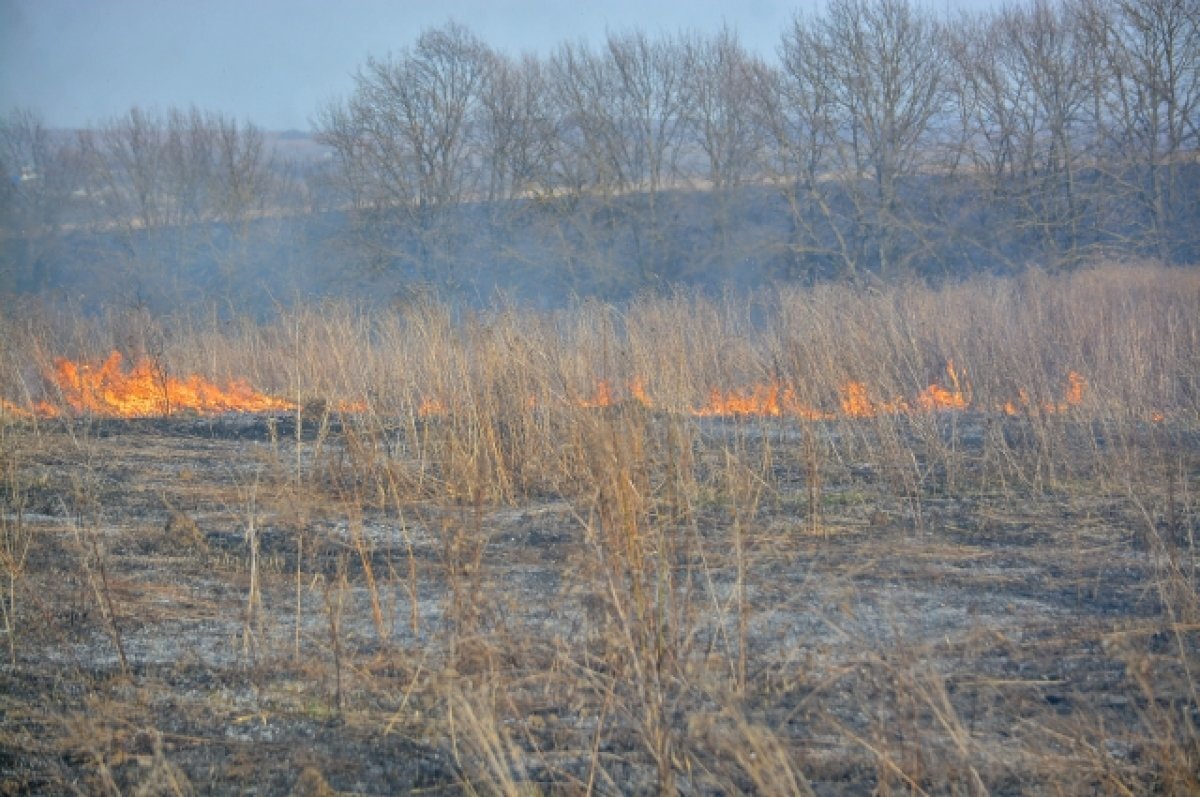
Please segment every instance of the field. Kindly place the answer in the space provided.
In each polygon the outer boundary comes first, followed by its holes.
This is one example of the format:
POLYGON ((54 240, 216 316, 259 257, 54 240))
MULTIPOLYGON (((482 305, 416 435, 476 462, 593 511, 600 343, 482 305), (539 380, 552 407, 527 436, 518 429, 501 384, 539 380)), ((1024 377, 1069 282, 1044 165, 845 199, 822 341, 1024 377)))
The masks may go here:
POLYGON ((581 794, 1194 794, 1200 787, 1200 271, 1108 264, 1076 272, 865 290, 836 285, 716 299, 689 294, 539 313, 508 306, 477 314, 428 301, 382 311, 337 304, 281 309, 271 322, 115 310, 100 319, 32 309, 0 318, 0 447, 3 639, 0 697, 0 792, 47 794, 581 794))

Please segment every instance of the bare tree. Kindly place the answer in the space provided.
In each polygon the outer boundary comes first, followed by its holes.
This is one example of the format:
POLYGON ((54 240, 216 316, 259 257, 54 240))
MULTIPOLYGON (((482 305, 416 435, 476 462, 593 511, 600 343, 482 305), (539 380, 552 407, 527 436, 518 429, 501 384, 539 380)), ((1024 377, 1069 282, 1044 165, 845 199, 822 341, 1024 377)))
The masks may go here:
MULTIPOLYGON (((1078 15, 1088 34, 1088 52, 1093 60, 1095 110, 1090 121, 1104 153, 1097 165, 1122 186, 1121 200, 1143 210, 1147 229, 1133 231, 1163 263, 1177 259, 1173 243, 1188 239, 1182 232, 1190 222, 1182 212, 1195 197, 1189 195, 1181 177, 1188 154, 1200 147, 1200 4, 1195 0, 1099 0, 1081 5, 1078 15)), ((1128 205, 1123 216, 1130 216, 1128 205)))
POLYGON ((741 44, 735 31, 725 27, 711 39, 696 39, 685 42, 684 77, 688 100, 690 136, 701 149, 706 159, 705 181, 718 191, 737 187, 753 174, 762 144, 760 131, 752 114, 752 96, 750 90, 753 62, 741 44))
POLYGON ((216 132, 218 176, 211 202, 217 219, 230 224, 244 224, 249 220, 262 215, 274 199, 277 188, 275 155, 267 150, 262 132, 252 124, 239 125, 236 120, 219 116, 211 118, 211 129, 216 132))
POLYGON ((48 130, 39 115, 27 110, 13 110, 0 119, 0 239, 0 292, 40 290, 57 286, 66 254, 61 232, 81 222, 81 209, 86 205, 84 176, 78 151, 71 136, 64 132, 48 130))
POLYGON ((359 214, 360 228, 376 263, 404 258, 422 277, 452 282, 448 215, 463 199, 479 197, 483 186, 477 165, 481 98, 494 61, 489 49, 463 26, 451 24, 424 32, 413 47, 394 57, 370 59, 356 77, 356 89, 347 102, 326 109, 320 118, 321 140, 335 149, 344 178, 359 214), (397 244, 390 236, 398 226, 412 237, 411 245, 397 244))
POLYGON ((856 196, 862 227, 873 239, 876 266, 885 275, 901 257, 901 232, 914 232, 915 219, 903 216, 898 193, 901 179, 919 174, 932 149, 933 124, 946 108, 946 57, 939 24, 930 16, 914 8, 907 0, 834 0, 821 26, 822 44, 830 61, 836 124, 838 171, 851 189, 865 176, 873 186, 873 194, 866 203, 856 196))
POLYGON ((935 126, 947 109, 946 55, 939 23, 902 0, 834 0, 821 18, 797 17, 781 42, 781 71, 760 69, 757 95, 764 122, 777 147, 771 171, 783 178, 794 219, 790 247, 796 256, 837 261, 842 272, 853 277, 865 265, 886 273, 918 254, 921 235, 918 217, 908 211, 900 196, 901 181, 919 175, 932 160, 935 126))
POLYGON ((0 120, 0 206, 0 227, 12 235, 34 235, 55 231, 69 221, 73 195, 82 186, 78 154, 69 136, 48 130, 39 116, 31 111, 16 109, 0 120))
POLYGON ((150 113, 136 108, 92 131, 83 131, 78 138, 87 168, 86 192, 97 234, 121 245, 100 247, 97 257, 111 259, 111 273, 122 275, 135 302, 172 301, 181 274, 187 274, 191 290, 200 289, 212 297, 242 292, 256 265, 250 244, 266 242, 265 218, 276 208, 281 188, 278 165, 259 130, 218 113, 192 108, 150 113))
POLYGON ((689 111, 688 140, 703 156, 699 187, 711 191, 713 200, 713 225, 717 246, 712 248, 710 264, 729 269, 738 255, 732 251, 733 218, 740 187, 754 176, 764 144, 762 129, 755 118, 752 89, 755 66, 732 29, 724 28, 712 38, 684 41, 684 86, 689 111))
POLYGON ((171 223, 184 224, 200 223, 209 219, 215 194, 218 190, 216 169, 219 161, 217 150, 218 131, 198 108, 193 107, 187 110, 170 109, 162 123, 165 129, 165 136, 162 142, 160 192, 169 199, 170 213, 164 214, 171 223))
POLYGON ((852 221, 831 195, 839 181, 834 179, 834 151, 837 140, 837 117, 833 60, 816 21, 797 15, 781 42, 779 70, 758 62, 753 69, 753 86, 758 125, 768 132, 772 145, 763 152, 763 167, 767 175, 779 184, 789 207, 790 228, 787 243, 793 277, 804 263, 813 271, 822 263, 835 262, 837 271, 853 278, 861 258, 852 245, 852 221))
POLYGON ((652 201, 674 176, 688 117, 688 95, 685 89, 683 52, 677 40, 669 37, 654 41, 639 31, 622 35, 610 34, 607 41, 607 58, 616 79, 617 93, 615 111, 608 119, 626 129, 626 145, 623 149, 624 172, 631 181, 630 187, 646 191, 652 201))
POLYGON ((108 221, 142 229, 215 221, 240 224, 263 213, 274 195, 276 165, 272 153, 267 151, 263 134, 253 124, 242 124, 221 114, 193 108, 186 111, 171 108, 165 115, 136 109, 102 126, 96 134, 86 130, 81 137, 95 187, 105 195, 108 221))
POLYGON ((106 221, 123 226, 128 230, 159 227, 167 222, 167 210, 164 206, 166 184, 163 166, 166 148, 166 128, 160 117, 135 107, 127 113, 103 125, 96 131, 86 130, 81 133, 81 145, 88 162, 92 182, 105 199, 103 207, 106 221))
POLYGON ((1002 262, 1010 261, 1028 248, 1014 245, 1009 239, 1017 228, 1028 228, 1029 212, 1018 209, 1034 160, 1034 132, 1037 115, 1032 108, 1027 76, 1001 34, 1001 22, 991 14, 961 17, 953 27, 948 43, 954 65, 951 82, 959 140, 958 160, 953 173, 956 180, 976 185, 975 203, 990 206, 990 222, 962 232, 977 246, 981 246, 1002 262))
POLYGON ((538 58, 528 55, 516 60, 496 54, 492 59, 490 79, 486 82, 481 97, 483 109, 481 150, 487 162, 487 181, 486 196, 489 201, 508 200, 540 195, 552 189, 551 167, 557 130, 543 67, 538 58))
POLYGON ((560 117, 560 156, 557 166, 561 184, 602 201, 602 216, 615 226, 618 222, 630 233, 640 281, 645 285, 657 284, 670 276, 664 272, 675 265, 666 249, 665 216, 661 207, 661 192, 676 178, 678 161, 687 130, 688 96, 684 84, 684 51, 678 41, 668 38, 656 41, 639 32, 609 35, 602 53, 583 46, 564 44, 550 61, 551 84, 560 117))
POLYGON ((1000 16, 999 33, 1027 84, 1024 126, 1027 132, 1022 171, 1028 188, 1023 197, 1031 221, 1039 227, 1049 251, 1059 250, 1069 258, 1075 257, 1082 243, 1081 234, 1085 197, 1078 180, 1084 152, 1076 140, 1085 134, 1079 122, 1085 117, 1090 95, 1090 87, 1086 78, 1086 47, 1081 31, 1068 6, 1053 7, 1048 0, 1035 0, 1027 10, 1010 10, 1000 16))

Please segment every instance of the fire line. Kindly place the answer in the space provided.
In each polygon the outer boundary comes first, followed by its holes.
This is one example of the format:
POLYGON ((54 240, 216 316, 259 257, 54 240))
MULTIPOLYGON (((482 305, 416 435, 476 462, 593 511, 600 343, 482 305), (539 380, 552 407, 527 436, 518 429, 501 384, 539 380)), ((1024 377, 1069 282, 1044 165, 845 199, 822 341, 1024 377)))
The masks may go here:
MULTIPOLYGON (((140 359, 128 368, 120 352, 114 352, 99 364, 57 358, 45 378, 59 402, 40 401, 27 408, 0 398, 0 415, 22 418, 90 415, 117 418, 160 417, 182 412, 208 415, 228 413, 264 413, 297 410, 297 403, 255 390, 246 379, 233 379, 221 385, 197 375, 178 378, 148 359, 140 359)), ((840 387, 837 410, 823 410, 804 403, 794 386, 777 381, 728 390, 712 387, 704 404, 689 411, 695 417, 730 417, 795 418, 809 420, 860 419, 880 416, 969 410, 975 405, 965 374, 948 361, 946 368, 946 384, 933 383, 909 399, 901 397, 886 399, 874 396, 864 381, 850 380, 840 387)), ((650 409, 655 406, 645 380, 637 376, 621 388, 608 380, 598 380, 591 395, 567 403, 583 409, 610 407, 627 401, 650 409)), ((1025 390, 995 409, 1006 414, 1018 415, 1037 411, 1048 414, 1065 412, 1082 403, 1088 382, 1074 370, 1068 374, 1062 401, 1033 402, 1025 390)), ((415 409, 420 418, 450 415, 454 407, 443 399, 425 395, 415 409)), ((338 413, 351 414, 368 411, 368 403, 360 399, 333 404, 338 413)), ((526 405, 534 408, 538 403, 531 397, 526 405)))

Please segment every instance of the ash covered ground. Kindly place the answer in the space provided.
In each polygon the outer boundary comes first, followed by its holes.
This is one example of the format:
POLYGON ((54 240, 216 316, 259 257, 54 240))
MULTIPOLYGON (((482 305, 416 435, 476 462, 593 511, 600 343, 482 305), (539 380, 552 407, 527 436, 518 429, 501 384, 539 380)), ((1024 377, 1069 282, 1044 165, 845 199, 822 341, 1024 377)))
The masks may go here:
MULTIPOLYGON (((455 794, 460 793, 761 793, 1183 793, 1196 784, 1200 615, 1197 611, 1200 449, 1194 436, 1146 431, 1124 436, 1065 424, 1052 452, 1032 422, 961 415, 886 429, 773 420, 687 420, 687 463, 622 452, 623 421, 612 422, 614 461, 632 457, 627 480, 644 503, 622 515, 622 495, 582 491, 529 490, 500 498, 447 492, 440 480, 436 422, 364 433, 334 419, 237 417, 13 424, 3 429, 7 627, 0 688, 0 792, 9 793, 455 794)), ((654 433, 673 421, 652 415, 637 422, 654 433)))

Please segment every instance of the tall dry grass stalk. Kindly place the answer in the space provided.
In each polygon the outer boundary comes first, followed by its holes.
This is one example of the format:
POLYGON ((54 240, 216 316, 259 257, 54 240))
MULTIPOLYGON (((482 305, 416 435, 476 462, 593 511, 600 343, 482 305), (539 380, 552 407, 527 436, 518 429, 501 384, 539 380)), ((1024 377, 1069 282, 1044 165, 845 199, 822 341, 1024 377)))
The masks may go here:
POLYGON ((151 318, 142 310, 86 318, 64 312, 5 322, 6 350, 0 373, 2 396, 20 407, 31 399, 57 399, 43 375, 57 356, 97 361, 116 348, 130 361, 149 356, 172 375, 200 374, 218 382, 244 377, 260 389, 304 406, 365 406, 388 419, 428 413, 437 406, 452 411, 471 447, 451 453, 462 467, 488 467, 502 487, 520 486, 519 464, 505 460, 500 432, 535 446, 539 433, 554 433, 537 410, 594 399, 602 381, 619 401, 635 389, 658 409, 682 414, 706 405, 710 392, 773 382, 788 385, 802 405, 837 414, 848 382, 862 382, 875 402, 912 397, 931 384, 948 384, 947 369, 952 365, 974 407, 993 412, 1008 404, 1032 414, 1063 399, 1071 371, 1087 380, 1081 411, 1100 420, 1197 411, 1200 328, 1194 312, 1200 293, 1200 276, 1188 270, 1107 265, 1060 276, 1033 271, 1011 278, 982 277, 936 288, 914 283, 872 292, 836 285, 714 300, 694 293, 642 299, 621 308, 589 302, 557 312, 535 313, 507 307, 472 314, 427 301, 391 311, 334 303, 280 309, 272 322, 224 321, 215 316, 151 318))
MULTIPOLYGON (((984 794, 1006 775, 945 678, 904 645, 863 638, 860 657, 824 672, 793 659, 763 662, 755 650, 779 604, 839 631, 836 610, 772 592, 767 567, 802 567, 814 552, 838 545, 850 513, 869 531, 897 523, 921 545, 946 532, 946 500, 1010 502, 1049 496, 1068 505, 1089 495, 1120 496, 1140 517, 1140 538, 1154 565, 1152 589, 1160 611, 1145 627, 1171 641, 1150 655, 1135 628, 1111 641, 1140 704, 1148 764, 1123 769, 1105 764, 1098 736, 1063 754, 1101 790, 1135 792, 1152 784, 1180 795, 1197 782, 1187 769, 1200 759, 1196 724, 1196 432, 1200 419, 1200 271, 1107 264, 1075 273, 982 277, 938 287, 910 283, 871 291, 839 285, 716 298, 683 292, 614 306, 586 301, 561 311, 534 312, 506 306, 474 312, 426 301, 386 310, 334 303, 283 308, 267 323, 200 317, 151 318, 137 310, 93 319, 66 315, 0 321, 9 343, 0 354, 0 394, 18 409, 42 400, 63 406, 65 391, 46 377, 56 355, 97 360, 112 349, 153 360, 164 373, 245 380, 292 403, 290 449, 274 434, 258 481, 244 490, 250 579, 243 624, 246 657, 269 662, 270 625, 283 616, 263 597, 256 520, 270 510, 288 517, 297 533, 287 604, 294 616, 285 654, 294 663, 303 656, 304 584, 328 543, 337 566, 311 578, 322 585, 334 708, 347 717, 370 686, 373 669, 393 666, 398 626, 425 644, 421 667, 439 671, 431 687, 409 679, 388 726, 409 706, 441 706, 467 787, 512 794, 532 793, 537 773, 552 769, 583 792, 617 783, 623 770, 668 795, 686 789, 812 794, 807 768, 824 765, 790 736, 796 716, 833 738, 851 773, 887 792, 984 794), (588 636, 563 641, 550 666, 533 663, 538 646, 506 634, 486 518, 492 510, 538 501, 566 504, 578 539, 563 578, 588 594, 588 636), (522 713, 533 684, 595 725, 546 743, 522 713), (854 715, 807 708, 834 688, 862 698, 854 715), (323 543, 310 528, 332 507, 346 520, 347 539, 323 543), (931 385, 967 407, 959 411, 921 409, 931 385), (373 633, 370 662, 352 631, 360 609, 373 633), (757 414, 718 409, 732 398, 760 401, 757 414), (549 765, 548 743, 586 762, 549 765), (446 590, 435 610, 421 600, 435 582, 446 590), (798 706, 786 711, 771 704, 782 693, 798 706)), ((100 570, 96 595, 124 660, 109 589, 100 570)), ((1027 730, 1026 757, 1061 728, 1027 730)), ((856 561, 845 591, 852 602, 854 578, 875 564, 856 561)), ((89 421, 53 420, 71 431, 89 421)), ((1041 782, 1062 785, 1048 766, 1041 782)), ((94 546, 87 564, 106 562, 94 546)))

